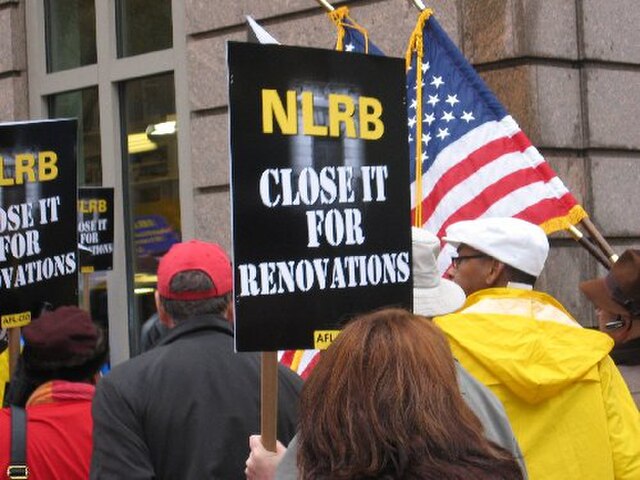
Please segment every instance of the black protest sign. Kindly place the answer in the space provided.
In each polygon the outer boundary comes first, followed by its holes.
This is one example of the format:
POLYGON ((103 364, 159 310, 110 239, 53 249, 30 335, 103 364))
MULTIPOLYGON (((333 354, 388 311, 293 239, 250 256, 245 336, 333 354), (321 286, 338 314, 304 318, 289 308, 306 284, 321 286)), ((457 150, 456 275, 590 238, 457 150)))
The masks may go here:
POLYGON ((231 169, 236 347, 239 351, 263 351, 314 347, 314 334, 338 329, 352 316, 385 306, 411 307, 410 202, 404 63, 396 59, 323 50, 229 42, 228 49, 231 143, 231 169))
POLYGON ((0 315, 3 327, 22 326, 38 315, 46 303, 56 306, 67 304, 77 304, 77 273, 76 146, 77 120, 51 120, 0 124, 0 315))
POLYGON ((78 189, 78 235, 80 267, 82 273, 90 273, 96 271, 111 270, 113 265, 114 218, 113 204, 114 194, 113 188, 95 187, 83 187, 78 189))

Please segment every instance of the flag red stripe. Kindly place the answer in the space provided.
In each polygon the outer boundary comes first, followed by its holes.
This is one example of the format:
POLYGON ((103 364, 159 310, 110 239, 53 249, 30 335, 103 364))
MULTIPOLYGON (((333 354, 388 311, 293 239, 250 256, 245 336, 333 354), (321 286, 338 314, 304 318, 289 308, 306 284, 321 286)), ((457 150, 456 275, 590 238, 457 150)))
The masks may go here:
POLYGON ((530 141, 522 131, 520 131, 512 137, 501 137, 486 144, 474 151, 456 164, 447 171, 438 179, 431 192, 422 201, 424 211, 433 211, 447 193, 458 184, 475 174, 477 170, 506 154, 513 153, 518 151, 522 152, 531 146, 530 141))
MULTIPOLYGON (((546 161, 537 166, 538 171, 540 171, 542 176, 544 177, 545 181, 547 181, 555 177, 558 177, 556 173, 546 161)), ((574 206, 577 202, 578 201, 574 201, 574 206)))
POLYGON ((578 203, 570 192, 568 192, 557 200, 557 198, 549 199, 544 199, 539 202, 528 207, 517 214, 514 217, 520 218, 539 225, 552 218, 559 217, 567 215, 572 208, 578 203), (561 204, 562 208, 558 208, 561 204))
POLYGON ((280 360, 280 363, 285 366, 290 368, 293 361, 296 350, 288 350, 283 353, 283 354, 280 360))
POLYGON ((438 232, 438 236, 442 236, 449 225, 456 222, 469 219, 474 219, 479 217, 496 202, 510 193, 520 188, 540 181, 542 173, 546 173, 546 169, 540 167, 545 164, 541 164, 534 168, 526 168, 513 172, 487 187, 476 197, 461 207, 445 221, 438 232))

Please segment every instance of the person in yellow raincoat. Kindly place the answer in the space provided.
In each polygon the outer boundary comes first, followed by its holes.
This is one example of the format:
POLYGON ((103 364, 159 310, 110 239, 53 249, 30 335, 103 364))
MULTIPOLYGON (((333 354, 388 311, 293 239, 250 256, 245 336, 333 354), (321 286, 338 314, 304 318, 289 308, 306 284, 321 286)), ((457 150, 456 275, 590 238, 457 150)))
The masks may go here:
POLYGON ((449 339, 454 355, 474 377, 489 387, 503 403, 524 457, 531 480, 577 480, 640 479, 640 414, 623 379, 609 356, 614 341, 602 333, 582 328, 560 303, 551 296, 531 290, 545 263, 550 245, 541 227, 514 218, 487 218, 455 223, 447 229, 444 240, 458 249, 450 270, 452 279, 466 291, 467 301, 458 312, 434 319, 449 339))

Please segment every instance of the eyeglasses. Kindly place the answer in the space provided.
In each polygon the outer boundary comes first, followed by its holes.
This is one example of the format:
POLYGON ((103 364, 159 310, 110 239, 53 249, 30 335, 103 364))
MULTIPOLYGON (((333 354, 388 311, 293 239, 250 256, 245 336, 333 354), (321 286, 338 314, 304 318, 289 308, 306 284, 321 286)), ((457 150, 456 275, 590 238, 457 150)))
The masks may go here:
POLYGON ((489 256, 485 254, 476 254, 474 255, 460 256, 454 257, 451 259, 453 267, 457 269, 462 261, 465 260, 479 258, 485 258, 489 256))
POLYGON ((625 326, 625 322, 622 315, 618 314, 614 319, 610 321, 605 324, 605 329, 608 330, 616 330, 621 328, 625 326))

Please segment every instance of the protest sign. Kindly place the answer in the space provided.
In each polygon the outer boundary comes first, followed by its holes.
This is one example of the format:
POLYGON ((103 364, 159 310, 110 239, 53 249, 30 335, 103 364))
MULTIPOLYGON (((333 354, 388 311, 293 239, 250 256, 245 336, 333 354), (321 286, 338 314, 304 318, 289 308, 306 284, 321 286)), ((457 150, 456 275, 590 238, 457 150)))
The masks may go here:
POLYGON ((76 144, 77 120, 49 120, 0 124, 0 315, 3 327, 10 328, 26 325, 47 303, 54 307, 65 304, 77 304, 77 215, 76 144))
POLYGON ((114 220, 113 205, 114 193, 113 188, 91 187, 80 187, 78 191, 78 235, 80 266, 82 274, 97 271, 111 270, 113 265, 114 220))
POLYGON ((402 60, 323 50, 229 42, 228 49, 230 108, 232 213, 236 347, 240 351, 264 351, 314 347, 314 332, 335 330, 354 315, 389 305, 411 307, 410 211, 404 65, 402 60))

